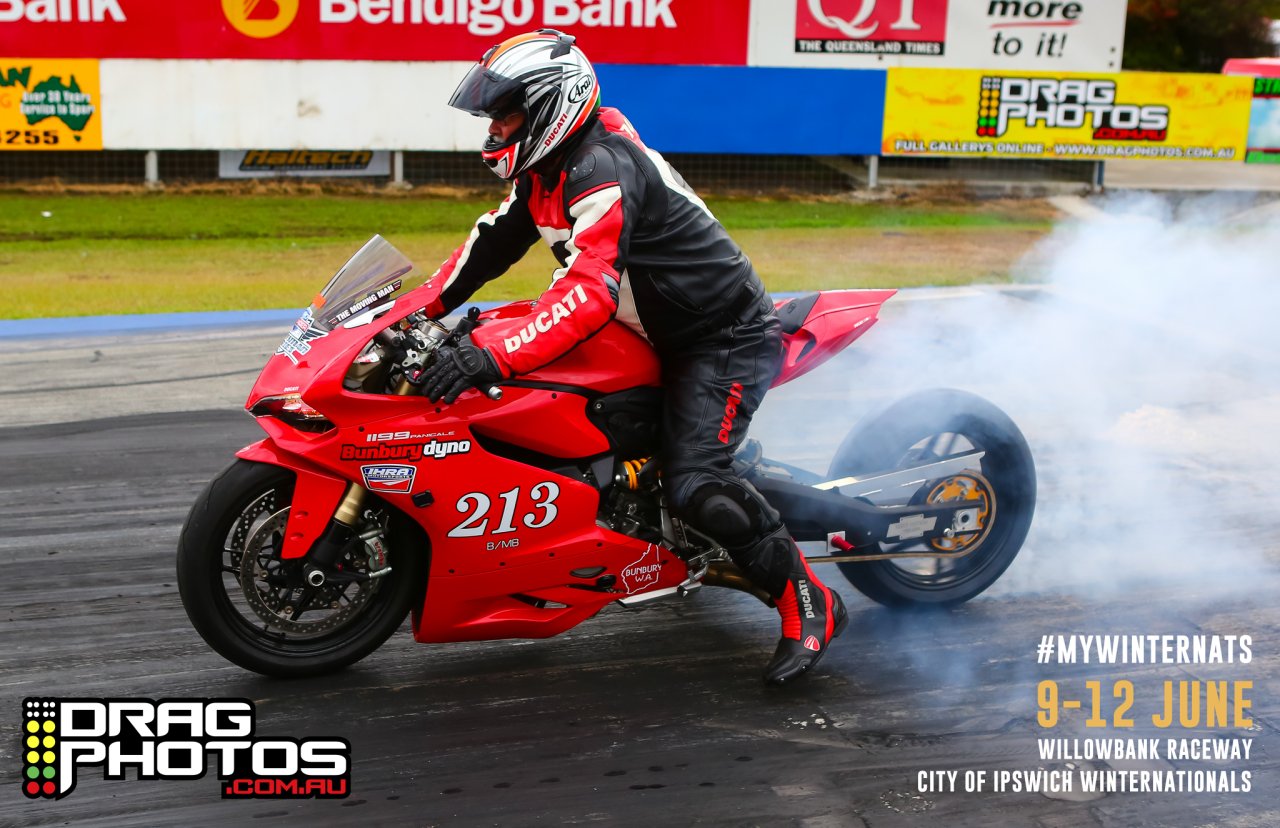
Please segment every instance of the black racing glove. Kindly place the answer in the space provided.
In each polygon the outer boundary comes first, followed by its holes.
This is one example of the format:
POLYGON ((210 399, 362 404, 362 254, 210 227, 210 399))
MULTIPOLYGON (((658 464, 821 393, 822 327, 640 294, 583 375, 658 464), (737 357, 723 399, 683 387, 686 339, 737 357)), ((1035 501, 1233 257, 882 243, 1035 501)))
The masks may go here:
POLYGON ((495 383, 504 377, 488 351, 471 342, 468 335, 462 342, 442 345, 437 351, 434 362, 422 372, 417 381, 421 386, 424 394, 432 403, 442 399, 451 405, 461 393, 478 385, 495 383))

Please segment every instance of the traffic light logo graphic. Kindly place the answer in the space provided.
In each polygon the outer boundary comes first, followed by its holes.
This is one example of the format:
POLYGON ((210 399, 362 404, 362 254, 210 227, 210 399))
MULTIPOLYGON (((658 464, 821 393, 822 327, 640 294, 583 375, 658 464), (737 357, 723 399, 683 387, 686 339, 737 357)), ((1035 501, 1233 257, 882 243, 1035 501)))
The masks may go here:
POLYGON ((22 785, 24 794, 30 798, 56 798, 58 790, 57 763, 59 739, 58 706, 55 701, 40 699, 25 699, 24 704, 24 720, 21 732, 21 755, 23 759, 22 785))
POLYGON ((981 137, 997 137, 998 115, 1001 92, 1000 77, 983 77, 980 94, 979 115, 977 125, 977 135, 981 137))

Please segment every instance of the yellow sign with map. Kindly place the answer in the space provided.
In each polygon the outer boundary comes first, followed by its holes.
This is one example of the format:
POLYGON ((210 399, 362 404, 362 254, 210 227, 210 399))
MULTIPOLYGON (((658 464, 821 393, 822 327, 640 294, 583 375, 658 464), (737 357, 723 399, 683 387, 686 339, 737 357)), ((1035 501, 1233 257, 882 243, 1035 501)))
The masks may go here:
POLYGON ((100 106, 99 61, 83 59, 29 59, 0 57, 0 150, 99 150, 103 149, 100 106))
POLYGON ((1125 72, 1106 74, 891 68, 888 72, 882 154, 889 156, 951 156, 1093 160, 1131 158, 1243 161, 1247 142, 1253 84, 1251 78, 1216 75, 1125 72))

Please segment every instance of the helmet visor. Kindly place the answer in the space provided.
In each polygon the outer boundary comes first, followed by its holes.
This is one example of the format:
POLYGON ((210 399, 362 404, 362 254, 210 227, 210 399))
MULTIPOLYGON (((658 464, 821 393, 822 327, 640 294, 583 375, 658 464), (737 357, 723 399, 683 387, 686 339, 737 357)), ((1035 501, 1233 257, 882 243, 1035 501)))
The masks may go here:
POLYGON ((469 72, 460 84, 449 101, 449 106, 477 116, 492 118, 501 118, 523 109, 523 82, 497 74, 478 62, 469 72))

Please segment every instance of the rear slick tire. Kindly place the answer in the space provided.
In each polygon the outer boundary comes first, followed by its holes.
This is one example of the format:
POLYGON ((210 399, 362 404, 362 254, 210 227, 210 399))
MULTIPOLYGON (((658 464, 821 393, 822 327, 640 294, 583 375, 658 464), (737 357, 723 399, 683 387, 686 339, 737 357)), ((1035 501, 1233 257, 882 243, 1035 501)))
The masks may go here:
MULTIPOLYGON (((993 584, 1014 560, 1029 530, 1036 502, 1036 479, 1034 463, 1025 438, 1011 419, 993 404, 971 393, 948 389, 931 389, 906 396, 855 425, 837 451, 829 471, 829 479, 870 474, 919 465, 974 449, 985 451, 984 456, 967 467, 979 474, 961 481, 988 493, 993 503, 988 503, 992 524, 968 555, 953 559, 908 558, 838 564, 840 571, 854 587, 871 599, 887 606, 951 606, 970 600, 993 584), (937 453, 945 441, 947 449, 937 453)), ((931 487, 922 486, 914 503, 931 487)), ((881 543, 881 552, 891 548, 881 543)), ((953 476, 946 480, 954 488, 953 476)))
POLYGON ((294 484, 294 473, 280 467, 238 459, 207 486, 195 503, 182 530, 177 552, 177 581, 182 602, 195 629, 214 650, 238 666, 269 676, 292 678, 320 675, 337 671, 368 655, 394 633, 423 591, 427 563, 425 536, 392 509, 388 543, 391 572, 380 578, 319 592, 326 602, 292 622, 284 617, 289 596, 301 594, 268 581, 279 565, 280 544, 294 484), (249 562, 253 568, 242 582, 239 572, 249 562))

